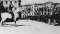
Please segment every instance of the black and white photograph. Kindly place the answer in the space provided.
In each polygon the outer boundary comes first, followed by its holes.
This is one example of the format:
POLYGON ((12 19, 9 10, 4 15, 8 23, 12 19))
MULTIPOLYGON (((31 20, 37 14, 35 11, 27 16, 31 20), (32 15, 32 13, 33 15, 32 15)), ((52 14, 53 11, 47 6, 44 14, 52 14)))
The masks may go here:
POLYGON ((0 34, 60 34, 60 11, 59 13, 60 9, 60 0, 0 0, 0 34))

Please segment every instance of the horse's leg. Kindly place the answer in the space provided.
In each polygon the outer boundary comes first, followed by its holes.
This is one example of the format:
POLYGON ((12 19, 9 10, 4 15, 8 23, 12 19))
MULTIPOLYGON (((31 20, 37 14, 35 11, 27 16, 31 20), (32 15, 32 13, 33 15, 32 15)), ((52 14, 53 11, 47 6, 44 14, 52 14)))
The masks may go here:
POLYGON ((1 26, 4 26, 4 22, 3 24, 4 20, 1 20, 1 26))
POLYGON ((4 22, 7 18, 2 16, 1 25, 4 26, 4 22))
POLYGON ((18 13, 14 13, 14 17, 15 27, 17 26, 16 23, 18 17, 18 13))
POLYGON ((6 19, 3 14, 2 12, 1 15, 1 19, 2 17, 1 22, 1 26, 5 25, 3 23, 6 19))
POLYGON ((15 27, 17 27, 16 22, 17 21, 13 21, 15 22, 15 27))
POLYGON ((51 24, 51 20, 49 18, 48 20, 48 24, 50 25, 51 24))
POLYGON ((1 26, 5 25, 4 24, 3 22, 7 19, 2 16, 0 17, 2 17, 1 22, 1 26))
POLYGON ((3 21, 1 21, 1 26, 3 26, 3 21))
POLYGON ((16 23, 15 14, 14 17, 14 25, 16 28, 16 23))
POLYGON ((54 19, 53 18, 54 23, 53 21, 53 25, 57 24, 56 23, 56 20, 54 19))
POLYGON ((16 15, 14 13, 14 25, 16 28, 16 15))

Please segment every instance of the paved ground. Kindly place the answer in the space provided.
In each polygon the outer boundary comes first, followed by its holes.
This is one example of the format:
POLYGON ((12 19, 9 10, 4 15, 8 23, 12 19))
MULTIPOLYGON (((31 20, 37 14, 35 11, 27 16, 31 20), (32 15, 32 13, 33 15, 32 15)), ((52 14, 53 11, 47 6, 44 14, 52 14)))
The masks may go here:
POLYGON ((3 34, 60 34, 60 26, 56 26, 50 25, 40 22, 29 20, 21 20, 17 21, 17 24, 20 25, 22 25, 17 27, 12 26, 10 26, 15 23, 11 22, 13 23, 10 23, 11 25, 7 26, 3 27, 0 27, 0 33, 3 34))

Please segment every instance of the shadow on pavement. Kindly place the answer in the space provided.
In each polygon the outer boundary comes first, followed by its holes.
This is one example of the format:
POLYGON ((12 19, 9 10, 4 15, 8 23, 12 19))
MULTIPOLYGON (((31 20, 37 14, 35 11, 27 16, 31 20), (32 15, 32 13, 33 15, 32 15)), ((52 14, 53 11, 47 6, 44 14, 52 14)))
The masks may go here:
MULTIPOLYGON (((16 26, 14 24, 4 24, 4 27, 9 27, 16 26)), ((30 25, 18 25, 17 23, 16 27, 23 26, 32 26, 30 25)))

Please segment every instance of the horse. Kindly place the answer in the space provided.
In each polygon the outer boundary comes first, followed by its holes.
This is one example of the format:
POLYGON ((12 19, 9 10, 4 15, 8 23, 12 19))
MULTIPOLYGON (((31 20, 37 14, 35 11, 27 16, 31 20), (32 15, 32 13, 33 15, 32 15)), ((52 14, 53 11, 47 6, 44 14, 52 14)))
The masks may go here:
POLYGON ((1 13, 1 19, 2 17, 1 22, 2 27, 4 24, 3 25, 4 22, 7 18, 10 19, 13 17, 14 22, 15 24, 14 25, 16 26, 16 22, 18 17, 18 13, 14 12, 13 11, 14 16, 12 16, 12 14, 8 12, 3 12, 5 13, 1 13))
POLYGON ((19 12, 13 12, 12 11, 13 15, 12 17, 12 14, 8 12, 3 12, 5 13, 1 13, 1 19, 2 17, 1 22, 2 27, 4 24, 3 25, 4 22, 7 18, 10 19, 13 17, 14 23, 15 23, 14 25, 16 28, 16 23, 18 16, 19 18, 18 13, 19 12))
POLYGON ((1 19, 2 17, 1 22, 2 27, 4 24, 3 25, 4 21, 8 18, 11 19, 12 17, 12 15, 10 13, 7 12, 1 13, 1 19))

